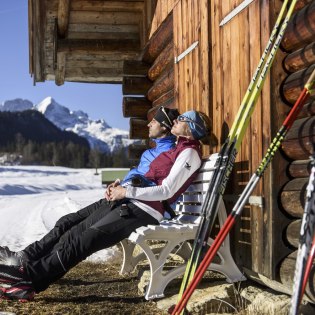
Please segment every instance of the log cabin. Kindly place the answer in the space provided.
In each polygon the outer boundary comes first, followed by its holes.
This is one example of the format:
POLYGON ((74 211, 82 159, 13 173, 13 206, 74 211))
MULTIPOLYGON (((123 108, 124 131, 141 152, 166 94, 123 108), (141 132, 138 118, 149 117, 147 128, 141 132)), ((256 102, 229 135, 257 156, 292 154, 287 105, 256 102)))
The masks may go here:
MULTIPOLYGON (((268 40, 283 1, 279 0, 256 0, 225 25, 219 26, 221 20, 243 0, 122 0, 118 1, 102 0, 29 0, 29 56, 30 72, 34 79, 34 83, 52 80, 59 86, 67 82, 117 83, 122 85, 122 116, 130 118, 130 139, 147 139, 147 134, 145 126, 159 106, 178 108, 181 113, 189 109, 202 110, 213 119, 213 131, 218 141, 216 146, 205 145, 203 149, 204 155, 219 151, 232 125, 242 99, 268 40)), ((306 185, 309 174, 308 160, 315 134, 315 101, 312 97, 304 107, 254 192, 251 201, 247 203, 240 219, 231 232, 231 250, 237 263, 249 277, 274 289, 287 293, 291 292, 306 185)), ((299 0, 259 99, 240 149, 224 198, 227 209, 231 209, 252 174, 256 169, 289 110, 297 99, 304 84, 315 67, 315 0, 299 0)), ((307 296, 315 302, 315 265, 307 286, 307 296)), ((146 146, 130 147, 130 158, 137 159, 146 146)))

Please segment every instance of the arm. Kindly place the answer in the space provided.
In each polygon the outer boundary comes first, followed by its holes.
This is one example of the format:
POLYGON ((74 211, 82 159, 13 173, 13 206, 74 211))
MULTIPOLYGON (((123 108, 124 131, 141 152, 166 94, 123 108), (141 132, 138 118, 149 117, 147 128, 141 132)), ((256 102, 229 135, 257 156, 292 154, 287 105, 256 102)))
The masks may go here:
POLYGON ((125 197, 133 199, 144 200, 149 201, 164 200, 168 199, 174 195, 182 186, 193 173, 198 170, 201 164, 201 160, 197 152, 193 149, 189 148, 181 152, 177 158, 173 166, 170 171, 169 175, 164 179, 161 185, 157 186, 148 187, 142 188, 129 186, 126 190, 125 197), (186 167, 188 163, 190 167, 186 167))

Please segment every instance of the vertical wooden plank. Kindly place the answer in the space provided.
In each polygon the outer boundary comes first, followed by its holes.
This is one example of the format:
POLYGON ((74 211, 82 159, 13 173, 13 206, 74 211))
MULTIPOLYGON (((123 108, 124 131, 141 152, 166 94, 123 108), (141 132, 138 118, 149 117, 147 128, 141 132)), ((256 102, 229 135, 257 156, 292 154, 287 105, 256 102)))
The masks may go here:
MULTIPOLYGON (((222 45, 223 62, 222 66, 223 74, 222 80, 223 84, 222 89, 222 100, 224 104, 224 121, 227 125, 229 129, 232 126, 234 117, 234 111, 233 106, 231 106, 232 102, 231 97, 232 84, 231 75, 231 36, 231 25, 235 24, 235 21, 232 20, 233 23, 229 23, 224 25, 222 31, 222 39, 221 37, 222 45)), ((232 7, 232 0, 227 0, 222 3, 222 11, 224 17, 231 11, 232 7)), ((237 51, 233 51, 233 53, 237 53, 237 51)), ((224 139, 225 137, 228 135, 224 135, 224 139)))
MULTIPOLYGON (((218 146, 214 149, 215 153, 219 151, 221 144, 221 130, 223 123, 223 105, 222 96, 221 92, 223 91, 222 84, 222 59, 221 48, 222 28, 218 26, 222 18, 222 8, 223 4, 219 0, 211 1, 211 12, 210 16, 212 17, 211 22, 211 39, 212 51, 211 60, 212 68, 211 75, 213 83, 211 91, 213 108, 212 107, 213 127, 213 132, 217 137, 219 141, 218 146)), ((202 67, 202 62, 200 62, 200 67, 202 67)))
MULTIPOLYGON (((194 87, 193 82, 193 74, 192 53, 188 53, 190 54, 186 55, 187 69, 188 89, 189 87, 188 93, 189 91, 187 102, 187 110, 191 110, 194 105, 194 109, 198 109, 194 103, 193 105, 193 91, 194 87)), ((187 29, 187 44, 185 48, 186 50, 192 43, 193 22, 192 1, 193 0, 187 0, 187 25, 189 26, 187 29)))
MULTIPOLYGON (((177 3, 174 7, 173 12, 173 26, 174 46, 174 57, 178 56, 179 52, 179 38, 180 34, 179 19, 180 14, 179 10, 180 4, 177 3)), ((179 66, 178 64, 174 64, 174 103, 176 108, 178 108, 179 112, 181 112, 179 98, 179 79, 180 81, 179 74, 179 66)))
MULTIPOLYGON (((188 70, 189 72, 188 65, 188 59, 185 57, 180 61, 182 69, 183 77, 182 77, 184 84, 182 85, 182 89, 181 94, 183 94, 183 99, 184 111, 188 111, 189 93, 189 81, 188 70)), ((183 36, 182 41, 181 54, 188 46, 188 30, 189 30, 187 17, 188 19, 188 0, 182 0, 182 22, 183 36)))
POLYGON ((209 16, 210 18, 209 11, 209 2, 207 1, 201 0, 200 11, 201 15, 200 16, 201 21, 200 25, 201 31, 200 37, 201 67, 199 83, 201 87, 201 98, 200 103, 207 107, 204 111, 207 115, 209 112, 208 103, 209 105, 209 87, 210 89, 209 80, 209 16))
POLYGON ((199 70, 200 64, 199 60, 200 50, 200 34, 199 30, 200 20, 200 12, 201 0, 197 0, 199 1, 193 1, 192 4, 193 17, 192 42, 199 41, 199 43, 197 47, 192 52, 192 63, 193 83, 192 81, 193 87, 192 95, 193 101, 193 106, 195 106, 201 110, 202 110, 202 106, 200 97, 200 93, 201 83, 199 77, 199 70))
MULTIPOLYGON (((270 133, 271 129, 271 85, 272 69, 268 77, 267 77, 261 98, 262 116, 261 141, 262 156, 266 153, 270 143, 271 135, 270 133)), ((271 252, 271 248, 268 243, 266 236, 268 230, 266 217, 270 217, 270 211, 264 211, 260 217, 260 223, 263 234, 263 242, 264 250, 262 258, 262 264, 260 273, 272 278, 273 276, 272 268, 270 262, 271 252)), ((261 52, 264 49, 269 39, 270 34, 273 27, 273 21, 270 16, 271 9, 269 0, 264 0, 261 5, 261 19, 260 23, 261 33, 261 52)), ((270 191, 269 187, 270 179, 270 167, 265 172, 260 182, 259 191, 265 198, 264 202, 265 209, 270 209, 270 191)))
POLYGON ((168 0, 160 0, 161 4, 161 21, 163 21, 166 17, 168 13, 168 0))
MULTIPOLYGON (((262 121, 261 118, 261 100, 259 98, 252 116, 250 123, 247 152, 248 150, 249 171, 251 175, 253 169, 257 167, 261 158, 261 137, 262 133, 261 126, 262 121)), ((251 208, 251 233, 252 255, 252 270, 258 272, 262 271, 263 246, 261 246, 261 239, 263 239, 262 218, 262 214, 259 207, 253 206, 251 208)), ((261 45, 260 36, 260 14, 261 16, 259 2, 255 2, 253 5, 248 7, 249 17, 249 24, 251 28, 250 37, 250 69, 251 77, 257 67, 260 57, 260 49, 261 45)), ((258 186, 253 194, 254 195, 262 196, 261 190, 258 186)))

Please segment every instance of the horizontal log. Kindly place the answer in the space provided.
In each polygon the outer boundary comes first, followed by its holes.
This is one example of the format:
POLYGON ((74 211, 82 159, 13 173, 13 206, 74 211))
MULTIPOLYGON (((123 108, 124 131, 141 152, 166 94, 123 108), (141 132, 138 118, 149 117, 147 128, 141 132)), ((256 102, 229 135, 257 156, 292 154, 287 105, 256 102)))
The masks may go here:
MULTIPOLYGON (((76 0, 71 2, 71 10, 80 11, 129 11, 142 10, 144 4, 143 1, 135 0, 106 1, 102 0, 76 0)), ((49 0, 45 5, 47 10, 57 10, 58 6, 59 0, 49 0)))
POLYGON ((309 117, 315 115, 315 100, 311 100, 310 102, 304 105, 297 118, 299 119, 302 118, 309 117))
POLYGON ((293 104, 295 103, 304 87, 304 86, 311 74, 315 68, 315 63, 307 68, 296 72, 290 75, 284 80, 282 88, 282 94, 285 100, 290 103, 293 104))
MULTIPOLYGON (((85 53, 77 52, 71 52, 67 53, 67 62, 70 61, 109 61, 114 60, 112 61, 117 61, 117 52, 110 52, 102 51, 104 52, 88 51, 83 52, 85 53)), ((119 55, 119 60, 136 60, 139 54, 138 52, 125 51, 127 52, 120 52, 119 55)))
POLYGON ((161 74, 163 72, 172 66, 174 62, 174 46, 173 42, 170 42, 163 50, 160 55, 156 58, 153 64, 150 69, 149 68, 148 75, 149 79, 153 81, 157 79, 161 74))
POLYGON ((147 113, 152 107, 152 103, 148 100, 146 98, 136 97, 124 97, 123 100, 123 116, 126 117, 133 117, 146 119, 147 117, 147 113))
POLYGON ((146 94, 151 87, 152 86, 152 82, 146 77, 130 77, 126 76, 128 77, 123 77, 123 81, 122 88, 123 95, 146 95, 146 94))
POLYGON ((67 68, 98 68, 117 69, 115 70, 120 69, 119 73, 123 74, 123 65, 124 61, 120 60, 108 60, 110 61, 104 60, 70 60, 69 62, 67 57, 67 68))
POLYGON ((98 24, 94 24, 90 21, 89 23, 71 24, 70 22, 69 27, 69 37, 71 33, 98 33, 107 34, 105 33, 116 34, 118 37, 120 33, 130 33, 137 34, 139 37, 139 25, 131 24, 116 25, 98 24))
POLYGON ((315 116, 310 116, 312 117, 306 117, 301 119, 295 120, 291 128, 287 134, 285 138, 285 140, 292 140, 297 139, 301 137, 305 137, 309 136, 312 140, 315 138, 315 116))
POLYGON ((152 107, 147 113, 147 120, 150 121, 152 120, 156 113, 159 108, 160 107, 152 107))
POLYGON ((130 119, 130 123, 129 138, 132 139, 148 139, 148 121, 143 119, 133 118, 130 119))
MULTIPOLYGON (((122 77, 120 76, 116 77, 114 76, 112 77, 107 75, 103 77, 96 77, 98 78, 93 77, 79 76, 68 76, 66 79, 66 81, 71 82, 90 83, 98 83, 117 84, 121 84, 122 82, 122 77)), ((45 80, 48 81, 54 81, 55 79, 55 75, 51 75, 47 74, 45 77, 45 80)))
POLYGON ((313 141, 310 141, 310 137, 303 137, 303 138, 291 140, 287 140, 283 141, 282 146, 282 150, 285 154, 285 155, 291 159, 296 160, 301 160, 306 159, 312 154, 313 150, 313 141))
POLYGON ((171 13, 162 23, 159 27, 153 34, 146 45, 143 51, 142 60, 150 64, 154 63, 153 62, 167 45, 169 42, 173 41, 173 16, 171 13))
POLYGON ((297 178, 308 177, 310 173, 310 160, 296 160, 298 161, 293 161, 289 166, 289 173, 291 177, 297 178))
POLYGON ((174 71, 172 67, 172 70, 159 77, 153 84, 153 85, 149 90, 147 94, 147 98, 151 101, 155 101, 156 100, 161 96, 168 91, 172 90, 174 87, 174 71))
POLYGON ((115 12, 116 11, 121 12, 125 12, 142 11, 144 7, 144 2, 142 1, 114 1, 92 0, 89 1, 85 0, 74 0, 76 1, 71 1, 71 10, 78 11, 94 11, 98 12, 105 11, 115 12))
POLYGON ((172 90, 168 91, 162 95, 152 103, 153 108, 154 107, 161 106, 165 106, 170 108, 174 108, 164 105, 165 104, 169 102, 172 103, 174 103, 174 89, 170 89, 172 90))
POLYGON ((313 1, 314 0, 298 0, 295 6, 294 10, 297 11, 301 10, 304 7, 313 1))
POLYGON ((295 72, 310 66, 311 65, 315 63, 315 42, 312 43, 288 55, 284 60, 284 67, 287 71, 291 72, 295 72))
POLYGON ((146 77, 148 73, 149 67, 149 65, 141 61, 133 60, 125 60, 123 64, 123 72, 124 76, 136 76, 140 77, 141 76, 146 77))
POLYGON ((115 77, 120 78, 120 82, 121 81, 122 75, 122 69, 120 68, 96 68, 88 67, 74 68, 70 68, 66 67, 65 74, 65 79, 72 78, 76 78, 89 77, 99 81, 96 82, 103 82, 103 79, 107 77, 115 77))
POLYGON ((70 18, 70 23, 75 24, 87 24, 92 22, 94 24, 103 24, 114 25, 133 24, 138 25, 141 21, 141 13, 136 11, 134 12, 113 12, 91 11, 71 11, 70 18))
POLYGON ((312 2, 299 11, 295 13, 295 14, 289 23, 281 43, 282 48, 286 51, 290 52, 301 48, 310 43, 314 41, 315 29, 315 3, 313 0, 312 2))
POLYGON ((113 52, 120 55, 120 52, 127 52, 131 51, 136 52, 140 50, 140 44, 139 40, 129 39, 122 40, 118 39, 105 40, 99 39, 58 39, 57 46, 58 52, 77 52, 79 51, 87 53, 92 51, 107 52, 113 52))
POLYGON ((290 130, 286 136, 283 142, 281 147, 284 153, 290 158, 294 160, 303 160, 308 158, 312 152, 312 145, 315 141, 315 116, 310 116, 312 117, 308 117, 296 120, 293 124, 290 130))
POLYGON ((297 249, 299 245, 299 237, 300 233, 301 223, 302 220, 298 219, 300 220, 295 220, 291 222, 288 226, 286 230, 286 239, 290 245, 297 249))
POLYGON ((161 106, 171 108, 177 108, 175 107, 176 105, 175 98, 168 98, 170 99, 166 99, 163 103, 162 101, 158 106, 161 106))
MULTIPOLYGON (((297 251, 295 251, 285 258, 281 263, 279 273, 281 283, 287 287, 291 290, 292 290, 295 271, 296 259, 297 255, 297 251)), ((315 302, 315 294, 314 290, 315 284, 315 266, 313 261, 313 265, 310 274, 308 282, 306 287, 304 299, 306 297, 310 299, 311 301, 315 302)))
POLYGON ((284 210, 289 214, 294 217, 302 218, 303 214, 306 194, 306 189, 308 182, 308 177, 303 178, 297 178, 290 181, 284 186, 281 192, 281 204, 284 210))
POLYGON ((70 39, 87 39, 85 38, 92 39, 100 39, 104 40, 119 39, 119 40, 132 39, 137 40, 139 37, 139 33, 125 32, 74 32, 68 32, 67 38, 70 39))

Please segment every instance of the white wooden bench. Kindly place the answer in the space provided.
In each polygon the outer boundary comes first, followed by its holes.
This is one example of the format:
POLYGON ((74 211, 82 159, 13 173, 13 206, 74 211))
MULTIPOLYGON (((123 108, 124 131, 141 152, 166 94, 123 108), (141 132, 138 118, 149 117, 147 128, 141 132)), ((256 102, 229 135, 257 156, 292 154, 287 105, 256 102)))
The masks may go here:
MULTIPOLYGON (((150 278, 149 283, 146 289, 145 297, 147 300, 156 298, 160 298, 164 296, 164 291, 169 282, 183 274, 191 252, 191 245, 197 230, 203 200, 213 173, 215 162, 218 154, 214 154, 204 161, 197 178, 183 194, 177 203, 175 211, 179 216, 171 220, 164 220, 157 226, 151 225, 139 228, 126 239, 121 242, 123 250, 123 262, 121 270, 121 274, 129 273, 133 271, 139 262, 147 259, 150 266, 150 278), (181 264, 177 264, 171 268, 165 265, 175 254, 185 261, 181 264), (162 241, 162 246, 151 246, 150 241, 162 241), (142 250, 139 254, 135 254, 135 248, 138 244, 142 250)), ((224 274, 229 282, 242 281, 246 279, 236 265, 231 255, 230 250, 229 235, 222 245, 218 253, 219 262, 210 264, 209 269, 224 274)), ((226 212, 223 200, 220 205, 218 216, 220 227, 226 219, 226 212)), ((210 237, 207 244, 211 244, 213 241, 210 237)))

